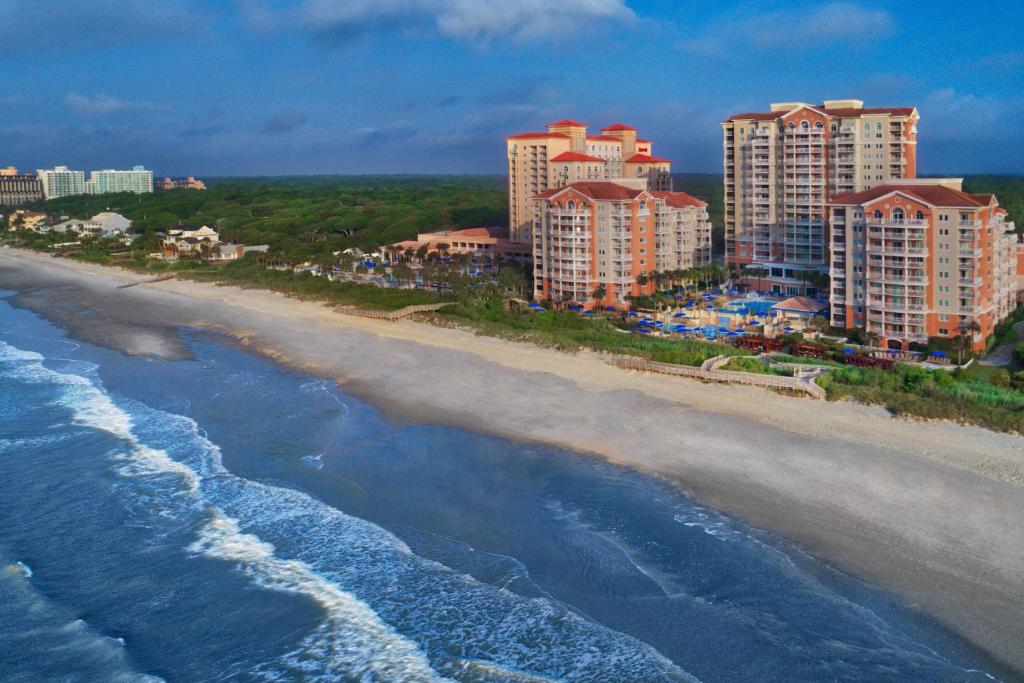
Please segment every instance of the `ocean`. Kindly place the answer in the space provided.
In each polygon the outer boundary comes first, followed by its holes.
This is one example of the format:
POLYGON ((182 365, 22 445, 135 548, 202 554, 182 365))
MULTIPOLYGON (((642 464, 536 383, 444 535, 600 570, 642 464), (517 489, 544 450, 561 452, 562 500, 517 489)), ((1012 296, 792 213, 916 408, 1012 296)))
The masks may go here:
POLYGON ((205 332, 182 330, 193 358, 173 361, 129 356, 73 340, 60 328, 0 297, 0 681, 990 681, 994 665, 971 646, 884 592, 816 560, 789 542, 707 508, 668 481, 567 450, 503 439, 454 427, 390 421, 376 407, 342 392, 335 384, 282 367, 205 332))

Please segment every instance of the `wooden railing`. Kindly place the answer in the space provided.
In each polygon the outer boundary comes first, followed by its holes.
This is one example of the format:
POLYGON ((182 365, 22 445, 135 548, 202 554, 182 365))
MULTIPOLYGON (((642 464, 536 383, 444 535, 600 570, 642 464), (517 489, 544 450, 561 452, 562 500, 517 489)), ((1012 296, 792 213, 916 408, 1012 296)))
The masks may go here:
POLYGON ((792 377, 703 368, 656 362, 632 356, 610 355, 605 359, 610 365, 626 369, 688 377, 708 381, 745 384, 770 388, 790 390, 808 394, 813 398, 825 399, 825 391, 815 383, 813 376, 792 377))
POLYGON ((390 311, 370 309, 365 309, 354 306, 343 306, 336 308, 340 312, 349 315, 393 321, 403 318, 416 313, 437 311, 447 303, 440 303, 413 305, 390 311))

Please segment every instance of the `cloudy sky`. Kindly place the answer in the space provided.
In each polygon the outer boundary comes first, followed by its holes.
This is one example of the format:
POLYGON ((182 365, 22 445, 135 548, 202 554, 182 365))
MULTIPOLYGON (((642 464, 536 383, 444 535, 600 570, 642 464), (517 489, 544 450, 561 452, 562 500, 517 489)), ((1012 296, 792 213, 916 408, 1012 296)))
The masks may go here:
POLYGON ((802 2, 683 0, 0 0, 0 164, 32 169, 63 163, 85 169, 143 164, 161 174, 227 175, 385 172, 495 173, 504 171, 504 134, 542 129, 545 123, 568 116, 599 127, 620 121, 638 126, 681 171, 720 171, 720 120, 731 112, 765 110, 769 102, 855 97, 871 105, 916 106, 921 113, 919 159, 924 173, 1024 172, 1024 14, 1017 3, 931 0, 927 3, 852 1, 802 2))

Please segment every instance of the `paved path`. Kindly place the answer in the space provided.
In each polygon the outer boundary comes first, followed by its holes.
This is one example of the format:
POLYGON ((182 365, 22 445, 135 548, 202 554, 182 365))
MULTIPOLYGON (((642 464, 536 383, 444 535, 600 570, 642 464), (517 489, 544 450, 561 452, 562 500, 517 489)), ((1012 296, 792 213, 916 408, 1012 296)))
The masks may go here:
POLYGON ((1013 359, 1013 351, 1018 344, 1024 339, 1024 321, 1014 324, 1013 328, 1017 335, 1017 339, 994 350, 985 358, 977 362, 984 365, 1001 366, 1009 365, 1013 359))

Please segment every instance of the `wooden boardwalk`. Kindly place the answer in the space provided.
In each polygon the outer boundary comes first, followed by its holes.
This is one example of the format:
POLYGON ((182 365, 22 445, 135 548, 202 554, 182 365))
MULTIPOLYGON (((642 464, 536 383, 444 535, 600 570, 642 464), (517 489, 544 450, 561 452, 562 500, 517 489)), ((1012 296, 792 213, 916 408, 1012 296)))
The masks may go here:
POLYGON ((612 355, 605 360, 612 365, 625 369, 688 377, 708 381, 743 384, 795 391, 806 394, 817 399, 825 399, 825 391, 813 381, 816 373, 791 377, 703 368, 656 362, 634 356, 612 355))
POLYGON ((429 312, 438 311, 441 307, 448 305, 448 301, 443 303, 413 305, 407 306, 397 310, 389 311, 369 309, 365 309, 354 306, 343 306, 336 308, 339 312, 350 315, 384 320, 395 321, 416 313, 429 312))

